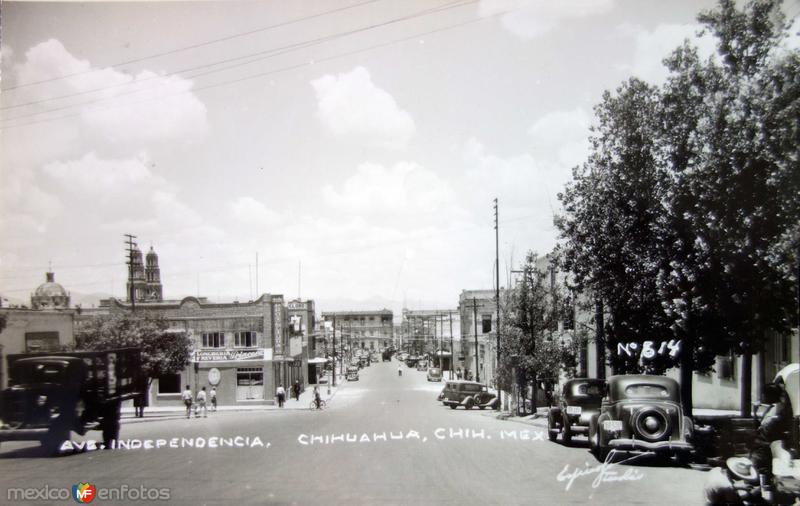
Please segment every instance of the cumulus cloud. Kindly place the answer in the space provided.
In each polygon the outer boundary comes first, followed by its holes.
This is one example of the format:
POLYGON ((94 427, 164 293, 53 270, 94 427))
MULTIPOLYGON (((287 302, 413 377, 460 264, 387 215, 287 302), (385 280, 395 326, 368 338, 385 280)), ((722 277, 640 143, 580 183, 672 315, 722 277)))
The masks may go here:
POLYGON ((413 162, 400 162, 390 167, 374 163, 367 162, 359 165, 353 175, 344 181, 340 190, 329 185, 323 188, 323 195, 327 203, 337 208, 359 211, 366 210, 414 212, 433 212, 454 202, 454 193, 449 184, 435 173, 413 162))
POLYGON ((281 222, 281 214, 269 208, 260 201, 248 196, 242 196, 233 201, 230 205, 231 212, 234 218, 239 221, 244 223, 265 226, 273 226, 281 222))
POLYGON ((57 180, 62 184, 70 186, 73 190, 77 189, 93 194, 111 194, 130 191, 134 185, 149 185, 161 181, 148 168, 148 161, 144 155, 129 159, 101 159, 94 152, 90 152, 78 159, 66 161, 54 161, 46 164, 43 168, 44 173, 57 180))
POLYGON ((622 26, 620 31, 628 33, 633 39, 635 45, 631 62, 619 66, 624 70, 639 78, 652 83, 661 83, 666 79, 668 72, 662 62, 673 50, 682 44, 685 39, 689 39, 698 48, 700 57, 704 59, 715 53, 715 39, 709 34, 698 36, 702 26, 695 24, 661 24, 650 30, 636 26, 622 26))
POLYGON ((551 112, 538 119, 528 130, 528 134, 532 137, 534 155, 539 159, 547 159, 562 167, 572 167, 586 160, 589 148, 588 136, 591 118, 587 112, 580 108, 571 110, 551 112))
POLYGON ((562 22, 577 18, 582 18, 602 14, 611 10, 614 4, 614 0, 574 0, 566 2, 560 2, 549 0, 482 0, 479 5, 479 13, 481 17, 491 16, 503 12, 509 11, 501 17, 502 23, 505 28, 516 36, 526 39, 531 39, 544 35, 553 30, 562 22))
POLYGON ((415 133, 415 124, 410 114, 400 108, 391 94, 374 84, 368 71, 360 65, 349 72, 336 75, 327 74, 310 82, 316 93, 318 105, 318 116, 322 124, 334 135, 348 138, 368 145, 392 148, 403 148, 415 133))
MULTIPOLYGON (((129 144, 194 139, 204 135, 208 127, 206 107, 192 92, 193 82, 180 77, 169 76, 146 70, 133 75, 110 68, 96 68, 89 61, 76 58, 57 39, 50 39, 34 46, 25 52, 25 61, 14 65, 13 80, 19 83, 29 83, 69 76, 19 90, 6 104, 12 105, 83 92, 91 92, 73 97, 71 103, 59 100, 38 104, 39 110, 61 108, 68 104, 83 104, 59 111, 61 114, 78 111, 82 127, 91 133, 112 142, 129 144)), ((29 107, 20 107, 6 116, 7 121, 35 110, 29 107)))

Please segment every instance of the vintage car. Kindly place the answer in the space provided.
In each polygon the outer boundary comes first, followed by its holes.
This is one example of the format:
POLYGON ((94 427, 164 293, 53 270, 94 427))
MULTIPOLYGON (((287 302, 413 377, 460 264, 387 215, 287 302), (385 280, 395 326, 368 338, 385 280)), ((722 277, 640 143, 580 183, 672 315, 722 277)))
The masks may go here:
POLYGON ((588 435, 589 425, 591 419, 594 415, 599 414, 602 399, 605 393, 605 380, 599 379, 592 379, 580 378, 567 381, 563 387, 556 406, 550 409, 548 416, 548 432, 550 441, 555 441, 560 432, 564 444, 569 445, 573 436, 577 434, 588 435))
POLYGON ((432 367, 428 369, 427 374, 427 381, 442 381, 442 372, 441 368, 432 367))
POLYGON ((693 426, 691 419, 683 415, 679 386, 676 380, 662 376, 638 375, 619 375, 609 377, 605 396, 602 401, 600 413, 592 416, 589 428, 589 441, 591 449, 600 460, 604 462, 610 450, 634 452, 646 452, 674 456, 680 465, 688 462, 693 446, 690 442, 692 436, 693 426))
POLYGON ((499 398, 495 392, 490 390, 484 385, 480 383, 469 381, 447 381, 443 393, 444 395, 442 399, 443 404, 453 409, 462 406, 466 409, 471 409, 476 406, 482 410, 488 407, 492 409, 496 408, 499 404, 499 398))
POLYGON ((425 360, 421 360, 417 362, 416 366, 416 370, 419 371, 427 371, 428 367, 428 362, 425 360))

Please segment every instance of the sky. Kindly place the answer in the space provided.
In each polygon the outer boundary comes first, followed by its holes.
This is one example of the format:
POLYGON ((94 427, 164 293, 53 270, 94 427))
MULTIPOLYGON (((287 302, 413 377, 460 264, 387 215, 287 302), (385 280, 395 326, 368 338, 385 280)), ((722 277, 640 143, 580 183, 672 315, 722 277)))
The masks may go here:
MULTIPOLYGON (((493 288, 495 247, 493 199, 498 198, 501 287, 530 249, 544 255, 559 240, 552 217, 559 212, 558 193, 570 178, 572 167, 586 160, 593 105, 632 75, 658 84, 666 77, 660 60, 688 36, 706 56, 714 51, 710 36, 698 37, 697 12, 714 6, 713 1, 603 0, 439 0, 433 1, 329 0, 310 2, 2 2, 0 124, 0 296, 25 304, 51 264, 57 281, 74 294, 105 294, 124 298, 126 276, 124 234, 134 234, 145 253, 152 245, 159 256, 165 299, 197 294, 215 300, 250 300, 259 292, 326 301, 317 311, 367 305, 435 309, 456 307, 461 290, 493 288)), ((783 4, 790 17, 800 13, 800 0, 783 4)))

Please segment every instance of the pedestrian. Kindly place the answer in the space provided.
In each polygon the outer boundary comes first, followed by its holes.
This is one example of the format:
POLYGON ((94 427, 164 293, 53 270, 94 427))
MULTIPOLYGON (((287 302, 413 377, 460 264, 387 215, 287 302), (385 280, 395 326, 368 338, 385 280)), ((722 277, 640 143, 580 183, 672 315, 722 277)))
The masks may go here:
POLYGON ((140 410, 143 408, 141 407, 142 401, 142 396, 140 395, 135 397, 134 396, 133 405, 134 403, 135 413, 135 417, 140 417, 140 410))
POLYGON ((209 393, 210 400, 212 407, 212 409, 215 413, 217 410, 217 395, 216 390, 214 386, 213 385, 209 393))
POLYGON ((398 376, 402 376, 402 366, 400 365, 398 365, 398 376))
POLYGON ((186 389, 183 392, 181 397, 185 405, 186 409, 186 418, 189 419, 191 414, 192 402, 193 398, 193 394, 189 385, 186 385, 186 389))
POLYGON ((199 417, 199 413, 201 408, 203 411, 203 417, 207 417, 207 408, 206 404, 207 396, 205 387, 202 387, 201 391, 198 392, 197 397, 197 405, 195 411, 195 418, 199 417))
POLYGON ((276 395, 278 400, 279 405, 282 409, 285 399, 286 392, 282 384, 280 384, 276 391, 276 395))
POLYGON ((301 387, 299 381, 295 381, 295 383, 293 387, 293 392, 297 402, 299 402, 299 398, 301 391, 301 387))

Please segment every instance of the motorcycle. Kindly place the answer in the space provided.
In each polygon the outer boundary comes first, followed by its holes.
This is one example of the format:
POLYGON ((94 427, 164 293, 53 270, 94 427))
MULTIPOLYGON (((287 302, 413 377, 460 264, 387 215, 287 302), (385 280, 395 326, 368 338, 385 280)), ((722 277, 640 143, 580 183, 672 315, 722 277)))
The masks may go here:
POLYGON ((770 479, 763 474, 759 475, 750 459, 746 457, 732 457, 726 460, 723 467, 714 468, 710 473, 706 483, 705 492, 708 505, 728 504, 735 505, 782 505, 794 504, 800 500, 800 459, 792 459, 790 454, 782 446, 781 441, 775 441, 770 446, 773 458, 773 478, 770 479))
MULTIPOLYGON (((791 430, 790 426, 797 423, 797 419, 791 419, 792 403, 789 396, 795 392, 787 392, 784 385, 794 385, 784 381, 783 373, 788 377, 782 370, 775 382, 765 386, 764 395, 768 404, 754 406, 754 416, 759 423, 759 429, 751 447, 750 457, 732 457, 727 459, 722 467, 714 468, 709 474, 705 488, 706 501, 708 505, 724 504, 747 505, 774 504, 797 504, 800 500, 800 460, 786 449, 784 443, 790 439, 791 430), (761 461, 761 469, 765 470, 763 463, 765 459, 771 459, 772 476, 758 473, 759 467, 754 459, 761 461)), ((790 372, 797 374, 796 368, 790 372)))

